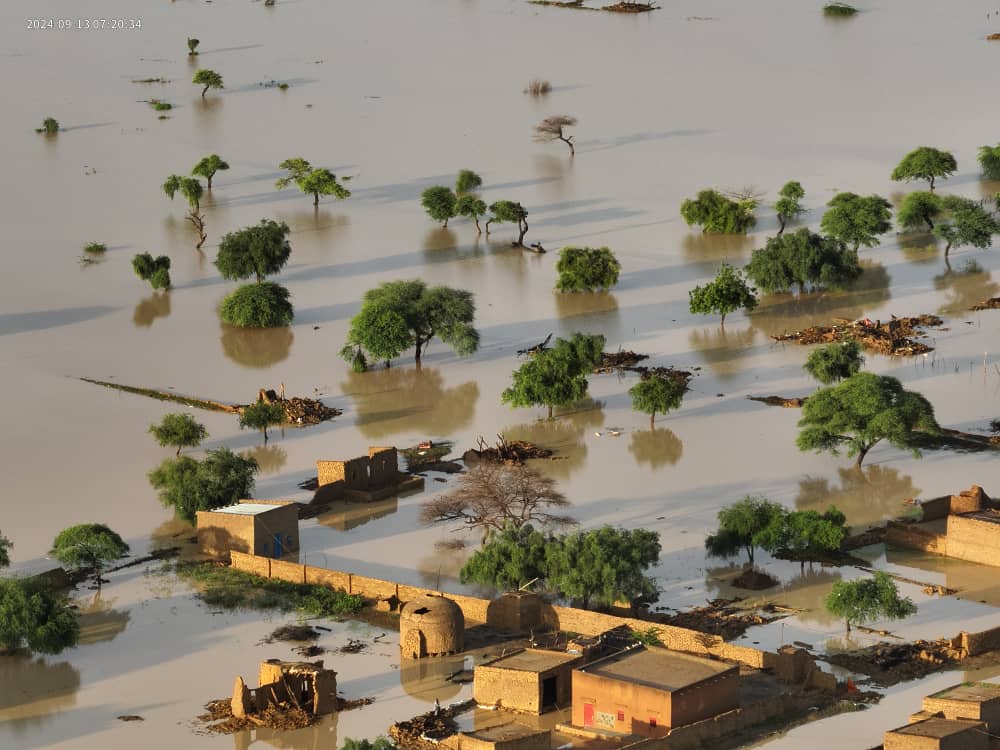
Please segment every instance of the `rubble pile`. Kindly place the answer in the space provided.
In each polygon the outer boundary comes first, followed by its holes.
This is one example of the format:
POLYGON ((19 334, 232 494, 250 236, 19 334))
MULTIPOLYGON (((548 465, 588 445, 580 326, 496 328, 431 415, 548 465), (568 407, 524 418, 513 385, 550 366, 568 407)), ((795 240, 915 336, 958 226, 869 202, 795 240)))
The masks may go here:
POLYGON ((831 654, 826 659, 832 664, 843 667, 855 672, 869 675, 875 683, 887 687, 900 682, 919 678, 936 671, 957 660, 960 655, 951 647, 951 643, 945 638, 934 642, 919 640, 909 643, 892 644, 885 641, 861 650, 831 654))
POLYGON ((249 728, 263 727, 282 730, 300 729, 316 723, 320 718, 300 708, 288 704, 270 705, 256 714, 249 714, 244 717, 233 716, 230 699, 212 701, 205 705, 206 713, 198 716, 198 720, 207 725, 205 729, 209 733, 230 734, 249 728))
POLYGON ((260 389, 258 395, 258 401, 280 404, 284 409, 287 423, 298 425, 315 425, 341 415, 341 411, 327 406, 318 400, 299 397, 285 398, 283 393, 279 394, 270 389, 260 389))
POLYGON ((770 337, 777 342, 794 341, 805 345, 827 343, 850 340, 857 341, 867 350, 886 355, 911 356, 933 351, 932 347, 913 339, 925 334, 921 329, 943 325, 942 319, 938 316, 926 314, 914 317, 893 318, 885 322, 878 320, 873 322, 867 318, 859 320, 834 319, 834 324, 830 326, 813 326, 802 330, 770 337))
POLYGON ((642 361, 648 359, 648 355, 640 354, 633 351, 620 350, 616 352, 603 352, 600 363, 594 369, 594 374, 605 374, 633 369, 642 361))
POLYGON ((531 442, 518 440, 508 441, 499 433, 497 443, 493 446, 489 446, 481 436, 478 437, 478 447, 467 451, 463 454, 462 458, 467 467, 479 462, 486 462, 516 464, 523 464, 527 459, 548 458, 553 457, 553 451, 539 446, 531 442))
POLYGON ((457 725, 453 717, 475 705, 473 700, 453 705, 419 715, 411 719, 395 723, 389 729, 388 734, 398 747, 409 749, 424 750, 436 749, 440 740, 457 732, 457 725))
POLYGON ((638 366, 631 369, 639 374, 642 380, 646 380, 652 378, 657 378, 676 381, 680 383, 686 388, 693 377, 693 373, 675 368, 671 367, 654 367, 650 368, 642 366, 638 366))
POLYGON ((991 309, 1000 309, 1000 297, 993 297, 971 307, 970 311, 979 311, 991 309))

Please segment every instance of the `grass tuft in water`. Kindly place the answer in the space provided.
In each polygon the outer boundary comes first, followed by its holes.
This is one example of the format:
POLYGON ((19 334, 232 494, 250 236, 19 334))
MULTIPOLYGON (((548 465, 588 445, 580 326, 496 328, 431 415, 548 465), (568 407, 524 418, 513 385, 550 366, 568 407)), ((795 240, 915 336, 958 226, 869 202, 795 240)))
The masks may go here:
POLYGON ((847 17, 852 16, 858 13, 858 9, 844 2, 832 2, 824 6, 823 9, 824 14, 828 16, 847 17))
POLYGON ((104 254, 107 250, 107 246, 105 243, 97 242, 90 242, 85 245, 83 249, 85 253, 94 254, 104 254))

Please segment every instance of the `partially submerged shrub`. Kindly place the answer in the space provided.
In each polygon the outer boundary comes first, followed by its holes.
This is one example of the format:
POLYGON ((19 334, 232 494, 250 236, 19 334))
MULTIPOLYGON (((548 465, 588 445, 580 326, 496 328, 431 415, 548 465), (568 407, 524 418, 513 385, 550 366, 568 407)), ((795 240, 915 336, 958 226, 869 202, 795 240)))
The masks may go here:
POLYGON ((264 282, 247 284, 240 287, 224 299, 220 308, 220 315, 223 321, 237 327, 265 328, 289 325, 293 319, 294 313, 289 291, 278 283, 264 282))
POLYGON ((533 79, 524 90, 524 93, 534 96, 540 96, 550 93, 552 88, 549 81, 541 79, 533 79))
POLYGON ((105 243, 97 242, 89 242, 83 247, 84 252, 92 254, 101 254, 107 251, 107 246, 105 243))
POLYGON ((824 6, 823 10, 825 15, 830 16, 847 17, 852 16, 858 13, 858 9, 844 2, 831 2, 824 6))
POLYGON ((139 278, 149 282, 153 289, 168 289, 171 284, 169 273, 170 263, 169 257, 161 256, 154 259, 149 253, 142 253, 134 256, 132 263, 134 271, 139 278))
POLYGON ((163 101, 158 99, 150 99, 149 103, 155 111, 168 111, 172 109, 173 105, 168 102, 163 101))
POLYGON ((60 129, 58 121, 52 117, 46 117, 43 121, 42 126, 35 131, 39 133, 44 133, 48 135, 56 134, 60 129))
POLYGON ((556 268, 559 274, 556 289, 561 292, 596 291, 605 291, 617 283, 621 265, 609 248, 563 247, 556 268))

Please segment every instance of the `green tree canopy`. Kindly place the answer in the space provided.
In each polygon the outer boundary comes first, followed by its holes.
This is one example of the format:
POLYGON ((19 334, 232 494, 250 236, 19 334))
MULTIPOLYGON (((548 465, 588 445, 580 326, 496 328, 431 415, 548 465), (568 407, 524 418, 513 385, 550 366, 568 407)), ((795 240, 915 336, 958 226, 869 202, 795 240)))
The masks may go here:
POLYGON ((983 178, 990 180, 1000 180, 1000 144, 993 146, 981 146, 978 151, 978 159, 981 169, 983 178))
POLYGON ((918 609, 909 598, 901 597, 896 585, 889 575, 883 572, 875 572, 872 578, 866 578, 849 581, 836 581, 825 600, 825 607, 830 614, 845 619, 846 631, 850 634, 852 622, 858 624, 871 622, 881 619, 897 620, 907 617, 915 613, 918 609))
POLYGON ((164 507, 173 507, 180 518, 194 524, 197 510, 209 510, 237 503, 242 499, 250 498, 255 483, 254 476, 260 468, 254 459, 237 454, 225 447, 208 451, 201 461, 185 456, 165 461, 148 475, 151 485, 158 491, 160 500, 164 507))
POLYGON ((860 246, 874 247, 879 244, 878 237, 891 230, 891 205, 886 199, 876 195, 862 196, 848 192, 842 192, 834 196, 827 204, 828 208, 821 220, 821 229, 828 235, 850 246, 857 252, 860 246))
POLYGON ((218 72, 208 69, 198 69, 193 77, 192 83, 203 86, 201 97, 204 99, 207 92, 210 88, 215 89, 220 89, 224 88, 222 76, 218 72))
POLYGON ((501 200, 493 203, 488 207, 492 215, 486 222, 486 234, 489 235, 489 228, 491 223, 514 223, 518 225, 519 235, 515 245, 523 248, 523 241, 528 229, 528 212, 520 203, 506 200, 501 200))
POLYGON ((51 116, 44 118, 41 128, 37 129, 36 132, 41 132, 47 135, 54 135, 58 133, 60 129, 60 126, 57 120, 53 117, 51 116))
POLYGON ((178 192, 187 200, 192 211, 198 211, 200 207, 200 201, 204 191, 199 180, 190 177, 175 175, 170 175, 162 186, 164 193, 172 200, 178 192))
POLYGON ((723 328, 726 315, 739 309, 752 310, 757 306, 756 290, 748 283, 742 272, 735 269, 727 263, 723 263, 718 270, 715 278, 707 284, 698 286, 689 291, 689 309, 692 314, 720 314, 723 328))
POLYGON ((241 428, 259 429, 263 431, 265 445, 268 439, 267 431, 268 427, 282 425, 286 420, 286 414, 283 406, 278 403, 270 403, 260 400, 245 407, 239 416, 239 424, 241 428))
POLYGON ((265 219, 258 224, 228 233, 221 240, 215 264, 223 278, 230 280, 246 279, 255 276, 258 284, 268 275, 278 273, 285 265, 290 257, 291 249, 287 236, 290 230, 287 224, 265 219))
POLYGON ((778 198, 773 206, 780 224, 778 235, 783 233, 786 227, 786 223, 794 220, 807 211, 800 203, 806 192, 798 181, 789 181, 780 189, 778 198))
POLYGON ((452 189, 444 186, 432 186, 424 190, 421 196, 421 203, 429 217, 435 221, 441 222, 443 227, 447 227, 448 221, 456 215, 456 195, 452 189))
POLYGON ((906 195, 901 204, 897 216, 897 220, 901 229, 909 231, 933 231, 935 226, 934 221, 943 211, 942 201, 938 195, 929 191, 916 191, 906 195))
POLYGON ((277 283, 266 281, 248 284, 241 286, 224 298, 220 306, 220 318, 231 326, 246 328, 272 328, 290 325, 294 318, 294 309, 290 299, 290 293, 288 289, 277 283))
POLYGON ((0 568, 10 567, 10 549, 12 548, 13 544, 10 539, 0 534, 0 568))
POLYGON ((611 250, 606 247, 597 248, 583 247, 563 247, 555 268, 559 275, 555 289, 561 292, 593 291, 597 290, 606 291, 617 283, 621 267, 619 262, 611 250))
POLYGON ((650 429, 653 429, 656 413, 665 414, 680 407, 684 395, 688 388, 682 380, 652 375, 643 378, 628 390, 632 400, 633 409, 650 415, 650 429))
POLYGON ((193 56, 198 55, 197 48, 200 43, 200 40, 196 38, 187 38, 187 44, 189 51, 189 56, 193 56))
POLYGON ((741 500, 720 510, 717 515, 719 526, 716 532, 706 537, 704 546, 710 555, 718 557, 734 557, 741 550, 746 552, 749 562, 754 562, 754 548, 761 545, 761 535, 778 520, 782 518, 784 511, 783 507, 762 497, 748 495, 741 500))
POLYGON ((191 174, 197 176, 204 177, 207 181, 207 189, 211 191, 213 178, 217 171, 224 171, 230 168, 229 164, 216 154, 212 154, 199 160, 192 170, 191 174))
POLYGON ((93 571, 99 591, 102 583, 101 575, 106 563, 116 560, 128 554, 129 546, 117 533, 104 524, 89 523, 71 526, 61 531, 54 540, 50 555, 71 570, 84 570, 93 571))
POLYGON ((456 178, 455 191, 456 195, 461 196, 467 194, 474 193, 482 186, 483 182, 481 176, 471 170, 465 169, 461 169, 456 178))
POLYGON ((196 447, 209 436, 205 427, 194 419, 191 415, 184 413, 171 413, 163 416, 159 424, 150 425, 148 432, 154 436, 160 446, 176 447, 176 455, 179 456, 181 449, 187 447, 196 447))
POLYGON ((33 653, 56 654, 77 644, 79 637, 79 623, 65 596, 54 593, 35 579, 0 578, 0 649, 12 651, 24 648, 33 653))
POLYGON ((698 192, 696 198, 684 200, 679 211, 687 226, 698 225, 702 227, 702 231, 707 233, 742 234, 755 226, 756 222, 754 211, 758 204, 758 200, 751 198, 736 201, 715 190, 707 189, 698 192))
POLYGON ((419 367, 423 350, 435 336, 450 346, 461 356, 470 355, 478 349, 479 333, 474 327, 475 305, 471 292, 442 286, 429 287, 421 280, 387 282, 365 293, 360 311, 351 321, 346 344, 341 351, 342 357, 354 363, 355 369, 364 370, 367 366, 367 355, 377 360, 388 361, 397 357, 410 347, 415 347, 415 361, 419 367))
POLYGON ((587 377, 601 360, 605 340, 604 336, 576 333, 568 340, 558 338, 551 348, 542 350, 521 365, 512 375, 513 381, 512 386, 504 390, 501 397, 502 402, 517 407, 547 406, 550 420, 555 406, 566 406, 584 398, 587 393, 587 377))
POLYGON ((847 535, 846 518, 837 508, 831 506, 822 514, 812 510, 802 511, 783 511, 773 516, 769 525, 755 536, 754 540, 757 545, 777 556, 797 560, 801 562, 825 559, 839 551, 847 535))
POLYGON ((908 153, 894 169, 890 178, 895 181, 928 180, 930 192, 934 190, 936 178, 948 179, 957 169, 957 163, 954 156, 949 152, 926 146, 922 146, 908 153))
POLYGON ((661 549, 658 532, 641 529, 627 530, 604 526, 589 531, 572 533, 561 538, 559 544, 550 544, 546 550, 546 577, 549 584, 569 598, 582 600, 585 609, 593 604, 610 606, 619 601, 634 603, 655 600, 657 596, 656 580, 644 574, 648 568, 659 561, 661 549))
POLYGON ((807 283, 815 287, 843 287, 860 276, 862 272, 856 252, 845 247, 844 243, 831 237, 824 237, 802 228, 792 233, 785 234, 768 239, 764 247, 754 251, 745 271, 755 284, 766 292, 787 292, 796 284, 802 293, 807 283))
POLYGON ((919 457, 919 433, 938 434, 940 430, 935 418, 932 405, 921 394, 905 390, 896 378, 859 372, 836 385, 818 390, 804 403, 797 444, 801 451, 828 451, 837 456, 840 448, 847 447, 848 456, 856 456, 856 465, 860 467, 867 453, 883 438, 897 448, 911 450, 915 457, 919 457))
POLYGON ((985 208, 980 202, 959 196, 949 195, 943 197, 941 202, 946 216, 934 229, 934 234, 946 242, 945 257, 948 258, 951 249, 968 245, 982 249, 992 246, 992 235, 1000 231, 1000 225, 992 213, 985 208))
POLYGON ((828 385, 850 377, 859 371, 864 362, 859 343, 855 341, 835 342, 812 349, 803 367, 812 377, 824 385, 828 385))
POLYGON ((474 194, 469 193, 465 193, 458 196, 454 208, 455 215, 465 217, 473 220, 478 233, 482 233, 479 222, 479 218, 485 215, 487 211, 486 203, 480 198, 474 194))
POLYGON ((133 257, 132 263, 133 269, 137 276, 143 280, 148 281, 153 289, 166 289, 170 287, 169 269, 171 265, 170 257, 164 256, 159 256, 154 259, 149 253, 141 253, 133 257))
MULTIPOLYGON (((326 168, 315 168, 306 160, 300 157, 284 160, 278 167, 287 170, 289 174, 277 180, 275 184, 277 189, 283 189, 293 182, 297 185, 302 193, 314 195, 314 206, 318 206, 320 195, 333 195, 338 201, 350 197, 351 192, 339 182, 335 174, 326 168)), ((348 181, 350 177, 345 177, 343 181, 348 181)))
POLYGON ((474 553, 462 567, 459 576, 463 584, 473 583, 493 587, 499 591, 515 590, 534 580, 546 578, 546 548, 553 542, 552 537, 534 529, 530 523, 519 527, 508 525, 503 531, 491 534, 484 545, 474 553))

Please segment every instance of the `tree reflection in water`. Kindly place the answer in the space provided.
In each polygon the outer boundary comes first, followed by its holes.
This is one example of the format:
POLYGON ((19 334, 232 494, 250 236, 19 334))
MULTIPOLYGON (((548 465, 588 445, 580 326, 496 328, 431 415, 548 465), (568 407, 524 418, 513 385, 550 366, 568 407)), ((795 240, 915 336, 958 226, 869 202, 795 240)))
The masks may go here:
POLYGON ((232 361, 247 368, 264 369, 283 361, 288 358, 294 337, 290 327, 280 327, 260 329, 240 328, 221 323, 221 342, 224 355, 232 361))
POLYGON ((555 451, 555 460, 532 461, 531 466, 557 479, 565 479, 584 464, 589 450, 583 438, 587 432, 604 426, 603 402, 587 399, 572 407, 555 413, 555 418, 511 426, 501 432, 507 440, 524 440, 555 451))
POLYGON ((257 463, 260 469, 261 474, 266 475, 278 473, 284 467, 287 462, 288 458, 287 452, 281 447, 277 445, 268 445, 266 446, 258 446, 243 452, 242 455, 248 458, 253 458, 257 463))
POLYGON ((658 469, 668 465, 674 465, 679 461, 683 453, 683 442, 671 430, 663 428, 649 430, 639 430, 631 432, 629 449, 638 464, 647 464, 651 469, 658 469))
POLYGON ((946 301, 937 311, 943 314, 962 314, 968 312, 972 306, 993 297, 1000 295, 1000 285, 993 281, 990 273, 986 271, 974 260, 967 260, 960 270, 954 270, 950 267, 933 278, 935 289, 946 291, 946 301))
POLYGON ((753 327, 742 330, 725 329, 720 326, 692 329, 689 336, 689 344, 692 350, 697 351, 705 365, 722 381, 738 376, 744 367, 740 361, 749 356, 757 334, 753 327))
POLYGON ((133 312, 133 324, 138 327, 150 327, 156 319, 169 316, 171 309, 170 294, 168 290, 164 292, 155 292, 137 304, 133 312))
POLYGON ((923 232, 910 232, 899 235, 898 241, 900 248, 905 258, 910 262, 922 264, 932 263, 936 261, 940 248, 940 241, 933 233, 923 232))
POLYGON ((692 231, 684 236, 681 243, 685 265, 693 266, 706 274, 714 275, 723 261, 739 267, 744 266, 754 245, 753 237, 746 235, 711 234, 692 231))
POLYGON ((902 501, 919 496, 921 489, 914 486, 911 476, 900 474, 897 469, 876 464, 858 469, 854 467, 838 468, 839 486, 831 484, 830 479, 809 477, 800 480, 795 505, 799 510, 814 510, 821 512, 832 504, 846 515, 848 525, 856 527, 902 516, 908 507, 902 501))
POLYGON ((16 733, 34 728, 45 722, 47 716, 64 711, 76 704, 76 694, 81 684, 80 671, 66 661, 51 663, 40 657, 35 659, 19 654, 0 656, 0 705, 4 723, 16 733))
POLYGON ((113 640, 119 634, 125 630, 130 619, 130 611, 119 611, 112 608, 116 598, 103 598, 101 592, 96 592, 90 602, 83 599, 75 600, 79 607, 80 633, 79 645, 83 645, 113 640))

